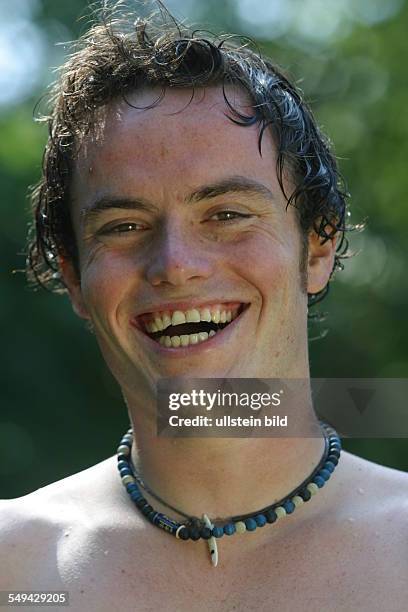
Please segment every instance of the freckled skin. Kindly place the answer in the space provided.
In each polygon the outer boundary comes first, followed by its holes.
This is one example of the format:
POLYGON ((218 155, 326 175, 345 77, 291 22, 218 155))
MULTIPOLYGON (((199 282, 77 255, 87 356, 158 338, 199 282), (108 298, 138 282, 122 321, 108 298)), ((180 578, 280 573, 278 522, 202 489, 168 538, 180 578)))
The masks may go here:
MULTIPOLYGON (((103 141, 88 146, 78 164, 72 211, 80 250, 81 280, 80 285, 70 262, 60 262, 76 313, 91 320, 105 359, 124 390, 148 484, 170 503, 198 515, 204 510, 211 516, 250 512, 284 496, 307 477, 322 455, 321 440, 297 438, 200 439, 175 439, 150 436, 145 398, 159 376, 183 373, 202 376, 308 376, 306 325, 307 298, 301 287, 299 275, 300 236, 292 209, 287 212, 277 184, 272 141, 265 138, 262 159, 257 152, 257 128, 241 128, 227 120, 221 92, 215 89, 199 97, 179 115, 170 114, 184 107, 190 92, 170 91, 160 107, 140 112, 125 106, 110 109, 103 141), (233 298, 251 303, 241 330, 220 347, 200 350, 200 358, 169 360, 147 350, 129 325, 130 314, 145 304, 199 297, 221 301, 233 298), (150 198, 155 211, 110 212, 102 223, 132 223, 132 230, 123 236, 100 233, 101 226, 82 227, 80 209, 96 197, 110 195, 150 198), (184 201, 190 190, 235 174, 260 181, 276 194, 274 202, 229 196, 191 206, 184 201), (214 212, 230 207, 254 216, 227 226, 212 221, 214 212)), ((249 535, 221 539, 219 568, 210 565, 206 543, 181 542, 152 527, 135 509, 117 476, 116 456, 17 500, 0 500, 0 557, 8 560, 0 569, 2 590, 68 590, 72 610, 103 612, 114 610, 173 610, 181 612, 223 612, 227 610, 322 610, 326 612, 387 610, 393 612, 407 609, 407 540, 407 475, 344 453, 331 483, 298 511, 249 535)), ((315 293, 326 284, 333 262, 333 244, 320 245, 312 234, 309 238, 308 290, 315 293)), ((137 101, 151 102, 154 94, 147 92, 137 101)), ((154 500, 153 506, 166 514, 168 510, 154 500)))
MULTIPOLYGON (((102 140, 86 147, 86 156, 79 160, 74 187, 73 218, 80 248, 81 282, 80 291, 71 290, 71 296, 82 316, 90 318, 105 359, 123 388, 131 392, 144 386, 151 388, 159 377, 176 375, 185 371, 186 363, 167 361, 141 350, 129 325, 129 319, 137 307, 150 301, 161 302, 192 297, 222 301, 232 297, 252 305, 246 316, 246 328, 222 350, 208 350, 199 357, 188 359, 188 371, 191 376, 272 376, 308 377, 307 334, 307 296, 301 287, 299 269, 301 246, 299 229, 292 206, 286 211, 286 202, 278 184, 275 167, 276 155, 270 135, 265 133, 261 158, 258 151, 258 127, 242 128, 233 123, 223 114, 227 111, 220 88, 210 88, 180 112, 190 97, 190 91, 168 91, 163 102, 153 109, 138 111, 121 102, 109 109, 102 140), (128 197, 143 197, 153 202, 157 210, 154 214, 120 213, 119 218, 148 224, 148 235, 132 235, 119 242, 99 240, 95 227, 83 230, 79 210, 97 196, 113 193, 128 197), (236 174, 260 181, 274 193, 274 201, 227 195, 197 206, 185 203, 186 195, 195 188, 236 174), (253 219, 227 227, 206 222, 213 206, 235 209, 238 202, 238 211, 252 213, 253 219)), ((153 97, 150 91, 137 96, 138 105, 148 104, 153 97)))

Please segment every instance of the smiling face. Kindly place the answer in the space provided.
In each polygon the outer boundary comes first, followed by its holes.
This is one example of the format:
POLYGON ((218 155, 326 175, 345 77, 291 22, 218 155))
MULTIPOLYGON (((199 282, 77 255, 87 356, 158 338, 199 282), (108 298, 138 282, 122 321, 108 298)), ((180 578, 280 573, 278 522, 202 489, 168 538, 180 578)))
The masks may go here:
MULTIPOLYGON (((73 218, 79 251, 81 279, 77 279, 69 260, 60 264, 76 313, 90 319, 105 359, 125 392, 135 392, 142 382, 153 388, 159 378, 169 376, 212 377, 308 377, 307 338, 307 295, 301 281, 300 265, 302 242, 294 208, 288 207, 279 186, 275 168, 276 158, 271 136, 264 134, 261 158, 258 151, 258 126, 240 128, 224 115, 227 110, 220 87, 204 89, 187 107, 190 91, 168 90, 162 103, 149 110, 137 110, 122 102, 110 106, 101 140, 88 144, 79 158, 72 193, 73 218)), ((309 291, 315 291, 327 281, 334 251, 313 241, 309 264, 309 291)), ((131 100, 140 108, 155 99, 155 92, 147 91, 131 100)), ((243 105, 247 104, 243 94, 238 94, 243 105)))

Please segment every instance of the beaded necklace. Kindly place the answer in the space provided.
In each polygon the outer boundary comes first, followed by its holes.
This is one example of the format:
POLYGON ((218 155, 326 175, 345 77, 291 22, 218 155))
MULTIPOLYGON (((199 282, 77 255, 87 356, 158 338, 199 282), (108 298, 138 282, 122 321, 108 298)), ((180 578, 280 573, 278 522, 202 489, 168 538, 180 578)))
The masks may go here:
POLYGON ((254 530, 267 524, 271 524, 289 514, 293 513, 295 509, 311 499, 326 482, 330 477, 338 463, 341 451, 341 441, 335 430, 329 425, 321 421, 320 423, 324 435, 325 447, 322 457, 312 474, 283 499, 257 511, 248 514, 234 516, 227 519, 216 518, 211 521, 207 515, 203 514, 201 519, 197 517, 188 515, 170 505, 149 489, 135 469, 131 459, 131 450, 133 442, 133 430, 129 429, 123 437, 117 450, 118 468, 122 482, 132 500, 143 515, 153 524, 181 540, 207 540, 212 564, 216 566, 218 562, 218 549, 216 540, 222 537, 254 530), (143 488, 159 501, 185 518, 184 523, 180 523, 164 514, 157 511, 147 502, 139 487, 143 488))

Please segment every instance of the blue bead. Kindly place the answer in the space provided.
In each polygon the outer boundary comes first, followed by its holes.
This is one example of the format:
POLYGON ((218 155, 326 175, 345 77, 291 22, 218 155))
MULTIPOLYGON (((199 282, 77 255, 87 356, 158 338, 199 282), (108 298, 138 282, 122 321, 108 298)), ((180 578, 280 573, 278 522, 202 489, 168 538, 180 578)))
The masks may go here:
POLYGON ((330 451, 330 453, 327 459, 332 462, 336 465, 337 465, 340 458, 340 451, 334 450, 332 451, 330 451), (336 462, 337 459, 337 464, 336 462))
POLYGON ((336 466, 338 465, 339 458, 340 457, 334 454, 331 454, 328 456, 328 460, 336 466))
POLYGON ((224 531, 222 527, 215 526, 212 530, 212 535, 217 538, 219 538, 223 536, 224 535, 224 531))
POLYGON ((223 528, 225 534, 228 535, 232 535, 236 532, 236 528, 234 523, 227 523, 223 528))
POLYGON ((295 509, 295 505, 294 504, 291 500, 288 500, 282 504, 283 508, 286 510, 287 514, 288 514, 292 513, 295 509))
POLYGON ((246 529, 249 531, 253 531, 257 528, 257 524, 255 520, 253 518, 249 518, 245 520, 246 529))
POLYGON ((325 482, 325 481, 322 477, 318 476, 316 476, 313 481, 319 488, 322 488, 324 486, 325 482))
POLYGON ((330 478, 331 474, 331 473, 329 470, 325 469, 321 469, 318 475, 320 476, 326 481, 330 478))
POLYGON ((119 446, 120 446, 124 445, 129 447, 130 449, 132 446, 132 442, 126 439, 122 439, 119 446))
POLYGON ((156 526, 158 522, 163 516, 163 514, 161 513, 156 513, 156 514, 153 521, 153 522, 156 526))
POLYGON ((132 475, 132 473, 130 469, 128 468, 122 468, 120 471, 120 476, 122 477, 126 475, 132 475))
POLYGON ((127 468, 129 467, 129 463, 125 461, 121 460, 122 461, 118 461, 118 468, 119 470, 123 468, 127 468))
POLYGON ((331 461, 327 461, 324 465, 324 468, 331 472, 332 473, 335 469, 335 465, 331 461))
POLYGON ((133 501, 136 501, 143 498, 142 494, 139 491, 135 491, 130 493, 130 496, 133 501))
POLYGON ((257 524, 258 527, 261 527, 265 525, 267 521, 265 516, 262 514, 258 514, 260 515, 255 516, 255 520, 257 524))
POLYGON ((140 491, 135 483, 129 483, 126 485, 126 489, 130 494, 133 491, 140 491))

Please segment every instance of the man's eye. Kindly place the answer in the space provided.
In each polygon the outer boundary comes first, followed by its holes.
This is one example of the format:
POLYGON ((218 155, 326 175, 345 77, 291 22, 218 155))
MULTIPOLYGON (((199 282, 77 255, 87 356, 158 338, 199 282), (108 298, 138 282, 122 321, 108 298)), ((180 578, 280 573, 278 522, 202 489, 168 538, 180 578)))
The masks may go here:
POLYGON ((227 221, 233 221, 237 219, 244 218, 248 218, 252 216, 253 215, 240 213, 235 211, 225 210, 226 211, 221 211, 217 213, 216 213, 209 218, 212 220, 224 222, 227 221))
POLYGON ((142 224, 132 222, 126 222, 113 226, 111 226, 101 230, 101 234, 123 234, 135 231, 139 231, 145 229, 145 226, 142 224))

